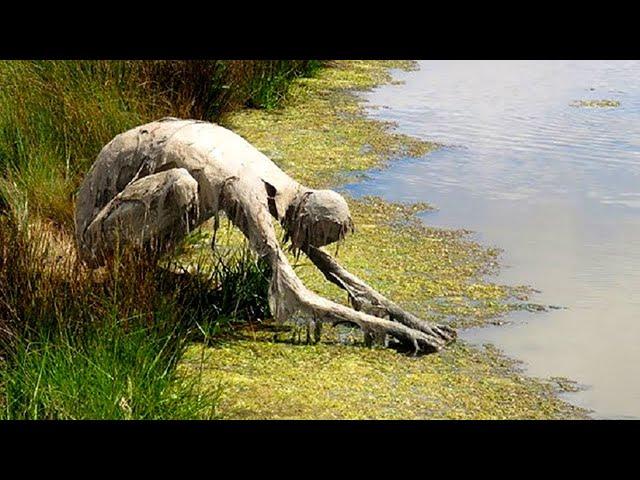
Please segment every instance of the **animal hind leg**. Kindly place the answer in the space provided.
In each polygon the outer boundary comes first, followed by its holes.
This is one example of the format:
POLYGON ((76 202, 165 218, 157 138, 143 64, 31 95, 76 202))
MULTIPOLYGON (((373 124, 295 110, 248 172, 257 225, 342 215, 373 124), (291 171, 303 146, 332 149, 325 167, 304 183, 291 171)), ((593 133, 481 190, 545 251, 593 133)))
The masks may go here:
POLYGON ((86 262, 93 266, 103 265, 119 246, 130 244, 149 248, 158 253, 166 252, 203 220, 200 216, 199 207, 198 184, 186 169, 176 168, 147 176, 130 184, 107 204, 89 224, 85 231, 79 235, 79 248, 81 256, 86 262))

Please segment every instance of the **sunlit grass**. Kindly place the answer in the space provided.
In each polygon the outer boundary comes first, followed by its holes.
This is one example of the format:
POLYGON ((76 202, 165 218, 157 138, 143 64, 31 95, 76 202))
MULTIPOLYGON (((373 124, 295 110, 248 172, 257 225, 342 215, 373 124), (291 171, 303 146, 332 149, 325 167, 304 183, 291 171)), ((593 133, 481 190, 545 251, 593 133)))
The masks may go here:
POLYGON ((145 253, 129 249, 120 253, 109 265, 93 272, 75 259, 72 244, 63 232, 57 232, 45 223, 31 224, 24 212, 12 212, 0 215, 0 384, 0 419, 87 419, 215 418, 219 390, 215 384, 201 385, 197 376, 184 377, 177 372, 176 367, 188 344, 194 341, 206 343, 239 322, 264 318, 269 315, 266 294, 269 274, 266 265, 241 245, 213 261, 204 259, 185 265, 169 257, 157 260, 145 253))
MULTIPOLYGON (((0 418, 134 418, 209 418, 215 415, 217 388, 194 389, 197 379, 181 377, 175 368, 188 342, 209 340, 234 323, 268 317, 266 266, 243 247, 212 257, 189 262, 188 274, 172 256, 159 260, 134 251, 122 250, 108 266, 93 272, 76 259, 73 228, 74 196, 82 179, 103 146, 117 134, 145 122, 168 116, 216 121, 227 112, 247 106, 274 109, 284 100, 291 80, 317 71, 318 61, 252 61, 208 60, 204 61, 0 61, 0 418)), ((182 244, 183 251, 198 238, 196 233, 182 244)))
MULTIPOLYGON (((103 146, 116 135, 142 123, 169 116, 216 121, 227 112, 246 106, 271 109, 277 107, 286 96, 291 81, 299 76, 313 74, 319 67, 318 61, 250 61, 208 60, 204 61, 0 61, 0 182, 15 185, 28 196, 31 212, 55 221, 61 225, 71 227, 74 194, 82 178, 103 146)), ((5 204, 10 198, 0 198, 5 204)))

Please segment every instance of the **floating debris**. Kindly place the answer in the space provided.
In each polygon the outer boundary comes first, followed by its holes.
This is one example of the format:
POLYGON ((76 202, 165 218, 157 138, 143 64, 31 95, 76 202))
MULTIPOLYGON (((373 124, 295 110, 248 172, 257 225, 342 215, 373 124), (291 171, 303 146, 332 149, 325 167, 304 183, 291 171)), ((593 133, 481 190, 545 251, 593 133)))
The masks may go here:
POLYGON ((585 390, 586 387, 573 380, 563 377, 551 377, 548 379, 550 383, 554 385, 559 391, 567 393, 573 393, 585 390))
POLYGON ((570 103, 570 106, 574 107, 591 108, 616 108, 620 106, 620 102, 618 100, 600 99, 594 100, 577 100, 570 103))

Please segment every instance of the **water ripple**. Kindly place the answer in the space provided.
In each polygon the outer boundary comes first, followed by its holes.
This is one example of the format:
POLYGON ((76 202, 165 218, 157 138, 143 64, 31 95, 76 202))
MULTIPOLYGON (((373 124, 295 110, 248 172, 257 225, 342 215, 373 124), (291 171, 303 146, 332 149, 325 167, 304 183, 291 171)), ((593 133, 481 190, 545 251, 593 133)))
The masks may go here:
POLYGON ((395 162, 390 169, 373 173, 368 181, 349 188, 355 193, 379 194, 396 201, 430 201, 440 209, 423 215, 428 223, 448 227, 465 227, 477 232, 485 243, 504 248, 503 262, 511 266, 501 274, 501 282, 532 284, 542 292, 535 301, 569 307, 534 317, 530 314, 510 327, 490 328, 468 333, 466 338, 476 342, 491 341, 527 363, 532 374, 543 376, 566 376, 591 387, 571 396, 572 401, 596 410, 598 416, 640 418, 640 240, 640 61, 423 61, 419 71, 398 73, 404 85, 387 85, 368 94, 372 116, 396 122, 402 132, 447 145, 422 158, 395 162), (577 100, 604 100, 621 102, 618 108, 585 108, 570 106, 577 100))

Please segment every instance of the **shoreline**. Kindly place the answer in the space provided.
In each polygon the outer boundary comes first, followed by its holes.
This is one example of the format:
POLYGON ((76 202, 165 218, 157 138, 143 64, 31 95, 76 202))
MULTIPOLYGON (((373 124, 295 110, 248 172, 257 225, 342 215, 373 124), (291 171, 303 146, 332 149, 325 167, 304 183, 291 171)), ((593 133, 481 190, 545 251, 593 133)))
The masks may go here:
MULTIPOLYGON (((552 381, 525 376, 519 362, 504 355, 494 347, 477 348, 460 340, 439 354, 411 358, 386 349, 333 344, 301 345, 275 341, 265 332, 245 331, 212 347, 192 345, 182 364, 186 371, 198 370, 206 383, 225 386, 220 406, 222 418, 588 418, 586 411, 559 398, 559 391, 552 381)), ((347 196, 358 231, 341 246, 338 260, 348 269, 404 307, 422 317, 448 323, 460 329, 484 324, 514 309, 514 301, 526 298, 521 289, 489 283, 485 275, 496 270, 498 252, 469 240, 463 231, 431 229, 414 215, 430 207, 425 204, 394 204, 372 196, 358 199, 347 196)), ((316 77, 296 80, 284 107, 273 111, 245 110, 232 114, 221 122, 250 141, 298 181, 317 188, 336 188, 373 167, 383 169, 395 156, 423 156, 437 146, 393 131, 393 124, 370 119, 357 92, 391 81, 390 68, 411 68, 412 62, 376 61, 342 61, 320 71, 316 77)), ((308 288, 344 304, 344 293, 324 280, 323 276, 302 259, 295 270, 308 288)))

